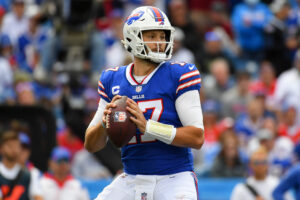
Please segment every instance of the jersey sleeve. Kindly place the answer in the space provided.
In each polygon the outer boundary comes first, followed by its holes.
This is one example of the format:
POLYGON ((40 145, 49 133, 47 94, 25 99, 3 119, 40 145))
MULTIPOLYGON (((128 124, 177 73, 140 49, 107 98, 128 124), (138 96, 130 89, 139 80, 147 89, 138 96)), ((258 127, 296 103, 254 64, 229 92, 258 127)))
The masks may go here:
POLYGON ((103 71, 98 82, 98 93, 102 99, 104 99, 106 102, 110 102, 111 100, 109 96, 109 79, 110 81, 109 77, 110 73, 106 71, 103 71))
POLYGON ((201 87, 201 78, 200 73, 194 64, 186 63, 182 64, 177 64, 175 65, 173 70, 176 70, 175 74, 175 78, 177 82, 176 93, 176 99, 185 92, 193 90, 197 90, 199 91, 201 87))

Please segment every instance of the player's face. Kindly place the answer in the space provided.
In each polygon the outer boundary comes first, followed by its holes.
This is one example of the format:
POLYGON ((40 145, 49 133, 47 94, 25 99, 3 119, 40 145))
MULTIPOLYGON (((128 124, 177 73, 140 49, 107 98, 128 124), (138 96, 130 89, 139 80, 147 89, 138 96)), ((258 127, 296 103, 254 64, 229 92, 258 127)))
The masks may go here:
POLYGON ((160 30, 151 30, 147 31, 143 31, 143 41, 148 43, 146 45, 150 48, 152 52, 164 52, 166 48, 166 35, 164 31, 160 30))

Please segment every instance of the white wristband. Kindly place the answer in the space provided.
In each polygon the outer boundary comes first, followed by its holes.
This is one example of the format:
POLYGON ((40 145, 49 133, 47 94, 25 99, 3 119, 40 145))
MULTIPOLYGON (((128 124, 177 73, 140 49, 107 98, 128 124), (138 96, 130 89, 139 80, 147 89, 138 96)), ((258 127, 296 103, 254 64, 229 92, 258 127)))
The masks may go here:
POLYGON ((146 126, 145 135, 149 135, 149 136, 159 140, 165 143, 170 144, 171 144, 174 139, 176 135, 176 129, 173 125, 169 125, 161 123, 156 121, 150 120, 148 120, 146 126))

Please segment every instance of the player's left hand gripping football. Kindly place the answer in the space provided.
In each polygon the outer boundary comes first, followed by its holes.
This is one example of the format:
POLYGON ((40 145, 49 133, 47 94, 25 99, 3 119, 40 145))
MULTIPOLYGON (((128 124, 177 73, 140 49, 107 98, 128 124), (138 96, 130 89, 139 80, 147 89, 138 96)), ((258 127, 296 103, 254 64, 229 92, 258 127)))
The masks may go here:
POLYGON ((143 113, 136 102, 129 98, 127 98, 127 109, 134 117, 131 116, 130 118, 137 126, 141 133, 144 133, 146 129, 147 120, 145 118, 143 113))

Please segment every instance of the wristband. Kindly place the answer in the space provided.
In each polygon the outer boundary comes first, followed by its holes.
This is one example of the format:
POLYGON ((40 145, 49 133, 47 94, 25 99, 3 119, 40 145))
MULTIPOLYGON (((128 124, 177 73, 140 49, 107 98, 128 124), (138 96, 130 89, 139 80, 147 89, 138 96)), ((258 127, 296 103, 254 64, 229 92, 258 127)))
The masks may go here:
POLYGON ((176 135, 176 129, 173 125, 169 125, 161 123, 156 121, 150 120, 148 120, 146 126, 145 135, 148 135, 165 143, 170 144, 171 144, 174 139, 176 135))

